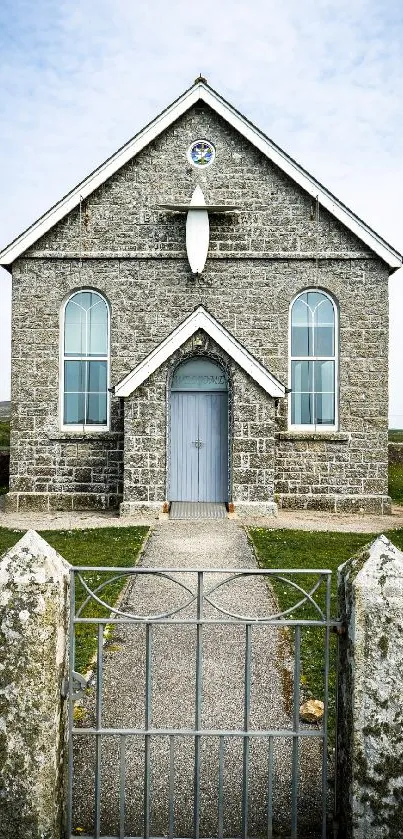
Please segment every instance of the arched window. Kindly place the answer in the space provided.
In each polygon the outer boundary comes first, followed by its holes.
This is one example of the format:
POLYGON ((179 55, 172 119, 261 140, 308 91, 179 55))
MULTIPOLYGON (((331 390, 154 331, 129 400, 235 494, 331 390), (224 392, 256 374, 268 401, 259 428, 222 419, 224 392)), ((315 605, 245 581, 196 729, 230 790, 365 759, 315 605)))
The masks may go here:
POLYGON ((63 358, 63 426, 89 426, 108 427, 108 366, 109 344, 109 310, 106 301, 98 292, 91 290, 83 290, 72 295, 65 306, 64 315, 63 358))
POLYGON ((291 349, 290 368, 291 394, 290 425, 295 426, 310 427, 314 426, 335 428, 337 421, 337 311, 334 303, 327 293, 316 290, 306 290, 293 301, 291 308, 291 349))

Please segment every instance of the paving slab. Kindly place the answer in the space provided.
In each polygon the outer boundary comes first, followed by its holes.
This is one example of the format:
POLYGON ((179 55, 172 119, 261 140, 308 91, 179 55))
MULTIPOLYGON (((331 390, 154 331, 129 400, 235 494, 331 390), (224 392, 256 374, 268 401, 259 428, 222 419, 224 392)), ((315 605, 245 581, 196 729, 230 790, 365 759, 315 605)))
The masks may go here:
MULTIPOLYGON (((380 533, 391 529, 403 527, 403 506, 392 505, 392 515, 342 514, 311 510, 279 510, 277 516, 257 518, 238 517, 236 513, 229 515, 238 523, 274 529, 284 528, 288 529, 380 533)), ((133 515, 120 517, 118 511, 92 512, 5 512, 2 508, 4 496, 0 497, 0 527, 21 530, 68 530, 110 527, 125 527, 133 525, 146 525, 155 524, 158 520, 158 515, 153 519, 133 515)))

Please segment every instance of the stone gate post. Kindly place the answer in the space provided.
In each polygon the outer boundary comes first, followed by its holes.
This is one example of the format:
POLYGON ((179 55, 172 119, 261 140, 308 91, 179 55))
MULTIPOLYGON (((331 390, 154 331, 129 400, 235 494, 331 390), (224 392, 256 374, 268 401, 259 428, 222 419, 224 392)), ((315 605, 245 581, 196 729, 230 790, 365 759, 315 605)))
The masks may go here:
POLYGON ((385 536, 380 536, 372 544, 339 568, 339 607, 341 617, 345 619, 347 632, 341 637, 340 656, 337 786, 340 829, 339 836, 343 839, 400 839, 403 835, 403 555, 385 536))
POLYGON ((63 812, 65 712, 61 689, 65 673, 67 644, 69 565, 34 531, 30 531, 0 559, 0 839, 60 839, 63 812))

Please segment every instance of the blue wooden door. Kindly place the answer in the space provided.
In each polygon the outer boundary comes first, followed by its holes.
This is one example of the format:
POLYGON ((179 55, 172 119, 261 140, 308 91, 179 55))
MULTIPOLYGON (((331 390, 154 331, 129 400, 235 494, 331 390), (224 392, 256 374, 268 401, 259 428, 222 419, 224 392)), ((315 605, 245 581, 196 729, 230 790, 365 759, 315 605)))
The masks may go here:
POLYGON ((171 396, 171 446, 170 469, 170 501, 200 501, 223 502, 228 500, 228 393, 223 391, 209 392, 190 392, 172 391, 171 396))

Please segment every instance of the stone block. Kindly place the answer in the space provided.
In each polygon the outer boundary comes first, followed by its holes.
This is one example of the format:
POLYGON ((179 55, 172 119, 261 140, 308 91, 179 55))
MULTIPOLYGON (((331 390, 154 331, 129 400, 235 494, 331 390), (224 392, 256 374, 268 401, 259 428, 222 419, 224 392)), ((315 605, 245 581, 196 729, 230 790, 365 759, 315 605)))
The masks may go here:
POLYGON ((344 496, 335 498, 335 510, 339 513, 357 513, 361 514, 365 513, 384 514, 387 508, 387 504, 383 505, 383 496, 362 496, 364 495, 348 496, 344 496))
POLYGON ((145 503, 140 501, 125 501, 120 504, 119 511, 121 517, 135 517, 148 520, 153 520, 157 519, 159 514, 163 511, 163 504, 160 502, 149 502, 145 503))
POLYGON ((251 518, 271 517, 276 516, 278 511, 277 504, 273 501, 261 502, 263 501, 250 501, 248 502, 241 502, 234 505, 236 514, 240 517, 251 518))
POLYGON ((384 536, 380 536, 371 544, 339 568, 338 578, 339 598, 339 612, 346 625, 346 633, 340 639, 338 757, 338 809, 340 824, 340 835, 345 839, 398 839, 402 836, 403 813, 403 718, 402 695, 403 649, 402 615, 403 611, 403 554, 384 536))
POLYGON ((73 510, 73 504, 72 495, 68 493, 49 493, 48 505, 50 511, 62 511, 67 512, 73 510))
POLYGON ((23 512, 44 512, 48 510, 48 494, 46 493, 38 494, 40 493, 19 493, 18 500, 18 511, 23 512))
POLYGON ((147 502, 149 499, 149 487, 146 485, 137 486, 133 484, 134 485, 125 486, 124 490, 125 496, 125 500, 129 500, 147 502))
POLYGON ((84 493, 72 493, 72 509, 77 511, 100 510, 106 509, 107 505, 107 496, 103 494, 88 494, 84 493))
POLYGON ((308 510, 318 510, 331 512, 335 512, 335 501, 333 496, 318 496, 314 497, 307 495, 305 503, 305 508, 308 510))
POLYGON ((20 493, 24 493, 32 491, 33 487, 33 480, 29 477, 18 475, 14 475, 12 482, 12 486, 13 492, 20 493))
POLYGON ((18 509, 18 493, 9 492, 5 496, 5 512, 16 512, 18 509))
POLYGON ((66 710, 61 694, 67 663, 69 565, 36 532, 28 531, 20 541, 4 555, 0 563, 0 839, 60 839, 63 818, 66 710))

